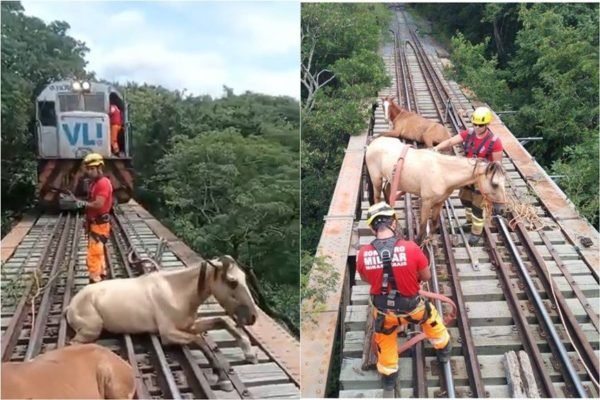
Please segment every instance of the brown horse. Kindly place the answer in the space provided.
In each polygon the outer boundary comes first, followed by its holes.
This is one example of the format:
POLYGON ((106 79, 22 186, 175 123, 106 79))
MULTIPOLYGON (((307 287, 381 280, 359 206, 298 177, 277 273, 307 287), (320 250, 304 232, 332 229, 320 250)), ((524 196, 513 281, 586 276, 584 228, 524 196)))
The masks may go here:
POLYGON ((46 352, 27 362, 6 362, 1 364, 1 398, 6 399, 132 399, 135 391, 135 377, 132 367, 125 361, 107 348, 94 344, 82 344, 69 346, 46 352))
POLYGON ((394 102, 395 96, 386 96, 382 98, 385 118, 387 122, 391 121, 393 125, 393 130, 383 133, 379 136, 402 138, 410 140, 415 140, 424 144, 429 148, 451 137, 450 133, 446 129, 443 125, 423 117, 415 113, 402 108, 398 104, 394 102))
MULTIPOLYGON (((475 184, 485 197, 495 203, 501 204, 506 203, 505 180, 505 173, 500 163, 445 155, 426 149, 418 149, 410 148, 406 154, 404 164, 401 173, 398 190, 420 196, 421 200, 419 243, 424 239, 427 220, 431 211, 433 224, 431 233, 436 230, 439 222, 439 217, 442 205, 455 189, 471 184, 475 184)), ((368 146, 366 152, 366 163, 373 189, 372 205, 381 201, 381 192, 384 178, 390 183, 399 157, 405 144, 395 139, 382 137, 374 139, 368 146)))

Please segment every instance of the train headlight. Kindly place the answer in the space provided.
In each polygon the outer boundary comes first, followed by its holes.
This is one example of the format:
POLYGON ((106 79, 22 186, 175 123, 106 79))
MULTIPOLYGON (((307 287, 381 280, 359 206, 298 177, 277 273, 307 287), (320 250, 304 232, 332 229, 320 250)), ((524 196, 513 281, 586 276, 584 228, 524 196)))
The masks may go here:
POLYGON ((83 81, 81 85, 83 90, 85 91, 89 91, 91 88, 91 84, 87 81, 83 81))
POLYGON ((81 88, 81 83, 78 81, 74 81, 72 84, 72 90, 75 91, 80 91, 82 87, 81 88))

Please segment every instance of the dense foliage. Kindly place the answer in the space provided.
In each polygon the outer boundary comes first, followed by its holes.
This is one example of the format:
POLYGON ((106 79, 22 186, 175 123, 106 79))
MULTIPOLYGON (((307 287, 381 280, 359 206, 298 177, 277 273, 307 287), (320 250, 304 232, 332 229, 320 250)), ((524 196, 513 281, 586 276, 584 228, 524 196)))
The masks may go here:
POLYGON ((455 77, 496 110, 515 110, 515 114, 501 117, 512 132, 521 137, 543 136, 544 140, 527 144, 528 149, 549 173, 562 176, 557 182, 586 218, 597 227, 599 222, 599 172, 599 5, 588 3, 548 4, 518 3, 475 3, 471 4, 424 4, 412 5, 419 13, 431 21, 432 30, 436 36, 451 43, 453 71, 455 77))
POLYGON ((349 135, 357 134, 367 128, 370 107, 379 89, 389 84, 384 65, 378 51, 391 20, 391 14, 383 4, 352 4, 302 3, 302 101, 303 105, 302 118, 302 249, 313 255, 320 236, 324 216, 327 212, 349 135))
MULTIPOLYGON (((134 134, 134 164, 136 175, 136 199, 194 250, 206 257, 230 254, 244 265, 252 267, 260 283, 268 303, 260 306, 273 308, 291 319, 290 329, 298 334, 299 312, 299 133, 300 121, 298 100, 251 93, 236 95, 225 86, 223 98, 214 99, 209 96, 191 96, 183 92, 133 82, 121 87, 130 105, 130 116, 134 134)), ((66 35, 69 25, 60 21, 46 26, 41 20, 23 15, 21 4, 2 2, 2 201, 3 234, 8 231, 6 222, 25 205, 35 205, 34 187, 36 180, 35 154, 32 142, 34 99, 44 85, 53 80, 85 75, 85 45, 66 35)))
POLYGON ((10 230, 13 217, 34 202, 36 167, 32 134, 35 97, 44 86, 52 80, 74 76, 81 77, 86 76, 84 68, 86 63, 83 57, 88 50, 83 43, 70 37, 66 33, 69 27, 65 22, 54 22, 48 25, 39 19, 23 15, 23 8, 19 2, 1 2, 2 33, 1 46, 1 124, 2 128, 1 143, 2 154, 1 167, 2 217, 2 236, 10 230))

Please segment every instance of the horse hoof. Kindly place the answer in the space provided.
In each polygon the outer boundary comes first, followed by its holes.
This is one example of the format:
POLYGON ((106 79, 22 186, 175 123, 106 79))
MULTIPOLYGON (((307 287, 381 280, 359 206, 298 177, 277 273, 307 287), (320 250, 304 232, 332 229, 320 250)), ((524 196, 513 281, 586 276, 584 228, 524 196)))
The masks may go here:
POLYGON ((228 392, 230 392, 234 390, 233 384, 228 380, 222 380, 218 382, 217 385, 221 390, 228 392))
POLYGON ((253 364, 257 364, 258 362, 258 358, 256 354, 254 353, 250 353, 245 356, 245 360, 253 364))

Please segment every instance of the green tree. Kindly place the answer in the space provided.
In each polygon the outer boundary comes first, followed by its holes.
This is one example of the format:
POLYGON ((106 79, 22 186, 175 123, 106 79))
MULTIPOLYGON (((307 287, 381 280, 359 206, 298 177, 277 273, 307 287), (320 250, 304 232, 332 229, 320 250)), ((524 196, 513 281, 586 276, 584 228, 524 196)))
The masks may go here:
POLYGON ((584 216, 597 226, 599 221, 597 194, 599 190, 598 163, 599 23, 599 4, 572 3, 564 4, 495 4, 478 5, 479 9, 472 5, 456 5, 450 22, 449 17, 437 14, 441 5, 415 5, 416 9, 428 18, 441 22, 440 31, 449 32, 457 28, 458 32, 452 39, 452 61, 455 78, 475 92, 478 98, 488 103, 497 110, 509 108, 515 110, 517 114, 503 116, 503 120, 516 136, 543 136, 544 140, 529 144, 528 149, 548 172, 565 175, 558 183, 584 216), (456 25, 465 22, 463 10, 479 10, 472 17, 468 26, 456 25))
POLYGON ((2 134, 1 138, 2 156, 1 188, 2 194, 2 235, 8 232, 13 218, 25 208, 35 204, 36 168, 34 132, 34 111, 35 99, 43 87, 53 80, 75 77, 86 77, 84 56, 88 50, 83 43, 67 35, 68 23, 55 21, 47 25, 38 18, 26 16, 20 2, 1 2, 2 29, 1 50, 1 85, 1 112, 2 134))
POLYGON ((320 236, 323 218, 326 213, 349 135, 358 134, 368 126, 369 106, 374 100, 378 90, 390 83, 378 50, 391 23, 391 14, 383 4, 302 4, 302 202, 302 249, 313 254, 320 236))

